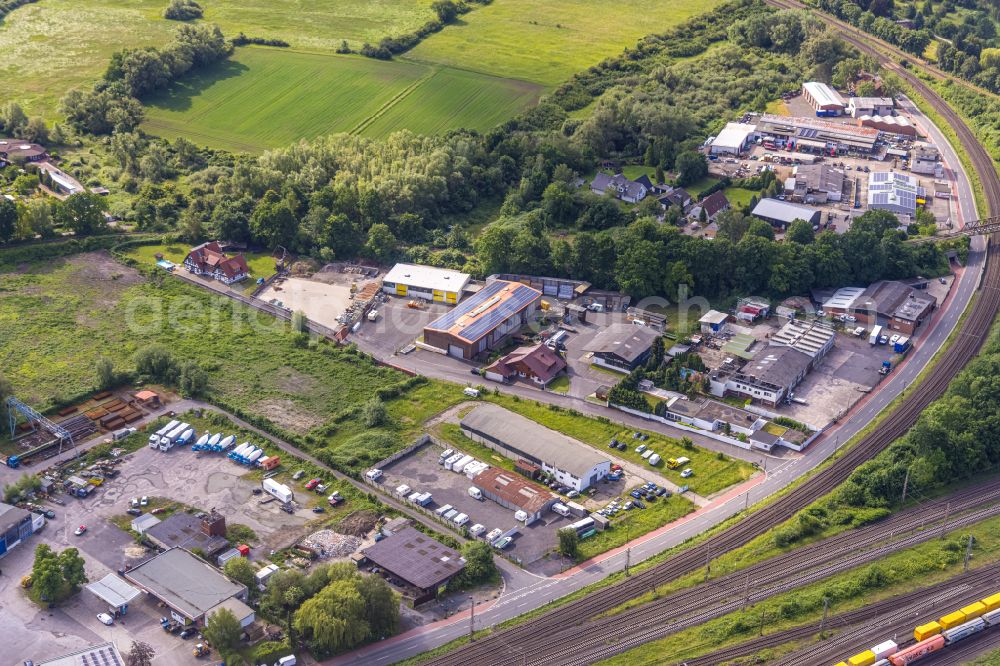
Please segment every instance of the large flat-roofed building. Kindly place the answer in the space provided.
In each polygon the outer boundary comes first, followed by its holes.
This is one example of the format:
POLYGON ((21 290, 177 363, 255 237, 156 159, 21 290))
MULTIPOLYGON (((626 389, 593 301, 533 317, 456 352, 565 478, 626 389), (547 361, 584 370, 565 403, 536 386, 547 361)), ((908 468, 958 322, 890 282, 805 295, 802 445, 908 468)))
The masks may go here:
POLYGON ((749 146, 756 131, 756 126, 748 123, 728 123, 725 127, 711 143, 710 150, 712 155, 740 154, 749 146))
POLYGON ((418 604, 435 597, 439 588, 444 585, 464 568, 466 563, 459 553, 411 527, 405 527, 364 550, 363 553, 367 559, 406 583, 417 591, 414 603, 418 604))
POLYGON ((516 511, 523 511, 525 515, 524 524, 530 525, 543 517, 544 513, 550 509, 552 505, 558 501, 558 497, 541 486, 530 482, 514 473, 498 467, 492 467, 473 477, 473 485, 481 490, 484 496, 504 507, 516 511))
POLYGON ((126 579, 130 582, 162 602, 171 609, 171 615, 183 622, 204 623, 207 613, 226 600, 233 598, 246 599, 247 587, 229 579, 220 571, 183 548, 173 548, 123 573, 126 579))
POLYGON ((521 283, 495 280, 488 283, 476 294, 466 299, 453 310, 424 327, 424 343, 457 358, 472 359, 495 348, 503 340, 517 331, 529 321, 532 314, 538 309, 542 294, 537 290, 521 283))
POLYGON ((659 332, 648 326, 624 323, 616 323, 611 325, 586 344, 584 351, 593 354, 592 363, 620 372, 629 373, 647 360, 654 340, 661 336, 659 332))
POLYGON ((784 400, 805 377, 811 366, 813 359, 807 354, 790 347, 769 347, 760 352, 737 373, 732 376, 726 383, 727 394, 741 396, 771 406, 775 406, 784 400))
POLYGON ((27 510, 16 507, 8 504, 0 503, 0 557, 37 531, 45 524, 45 517, 39 514, 33 514, 27 510))
POLYGON ((810 81, 803 84, 803 97, 816 112, 817 116, 836 116, 842 114, 846 107, 843 97, 828 85, 821 82, 810 81))
POLYGON ((798 219, 804 220, 814 227, 820 223, 821 211, 807 206, 777 199, 766 198, 759 201, 752 211, 752 215, 782 229, 786 228, 794 221, 798 219))
POLYGON ((789 117, 770 114, 764 114, 757 123, 758 134, 782 146, 791 144, 796 150, 827 155, 836 154, 852 151, 868 154, 873 152, 880 132, 876 129, 828 121, 817 118, 789 117))
POLYGON ((846 109, 848 114, 855 118, 863 116, 891 116, 894 106, 894 100, 890 97, 849 97, 846 109))
POLYGON ((25 660, 24 664, 32 663, 36 666, 124 666, 126 662, 114 642, 106 642, 81 648, 57 657, 29 662, 25 660))
POLYGON ((926 192, 917 179, 911 175, 892 171, 886 172, 873 172, 869 173, 868 194, 868 209, 886 210, 898 215, 915 216, 918 205, 923 205, 926 201, 926 192))
POLYGON ((523 459, 535 464, 554 476, 562 484, 581 492, 610 473, 610 462, 609 458, 588 446, 563 434, 545 427, 532 420, 492 404, 484 404, 477 407, 461 420, 460 427, 466 436, 514 460, 523 459))
POLYGON ((914 148, 911 157, 910 171, 914 173, 939 177, 943 175, 943 167, 939 161, 940 155, 936 147, 931 145, 921 145, 914 148))
POLYGON ((421 265, 400 263, 394 266, 383 279, 383 291, 389 294, 403 297, 420 298, 429 301, 456 304, 461 300, 463 292, 470 280, 470 275, 452 270, 421 265))

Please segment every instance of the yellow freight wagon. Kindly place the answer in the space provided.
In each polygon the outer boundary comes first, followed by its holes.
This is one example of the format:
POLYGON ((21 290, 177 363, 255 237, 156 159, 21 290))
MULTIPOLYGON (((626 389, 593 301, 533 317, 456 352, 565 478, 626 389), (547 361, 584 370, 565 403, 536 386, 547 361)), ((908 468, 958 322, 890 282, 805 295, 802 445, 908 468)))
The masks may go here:
POLYGON ((965 614, 959 610, 944 616, 938 621, 942 628, 946 630, 950 629, 963 623, 966 621, 965 614))
POLYGON ((918 642, 941 633, 942 629, 941 625, 937 622, 931 622, 926 624, 916 627, 914 631, 914 637, 918 642))
POLYGON ((1000 607, 1000 593, 997 593, 986 598, 982 600, 982 602, 986 608, 985 612, 989 612, 995 610, 1000 607))
POLYGON ((876 655, 871 650, 867 650, 848 659, 848 666, 870 666, 877 661, 876 655))
POLYGON ((987 612, 986 607, 982 602, 976 602, 960 609, 960 611, 965 615, 966 621, 972 620, 979 617, 984 613, 987 612))

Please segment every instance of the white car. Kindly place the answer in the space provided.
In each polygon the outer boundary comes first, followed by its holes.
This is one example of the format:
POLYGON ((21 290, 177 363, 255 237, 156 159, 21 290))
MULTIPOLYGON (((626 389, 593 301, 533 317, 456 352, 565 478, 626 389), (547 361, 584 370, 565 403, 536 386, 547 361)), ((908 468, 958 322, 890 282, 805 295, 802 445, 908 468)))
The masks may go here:
POLYGON ((105 625, 109 626, 113 624, 114 620, 109 614, 105 613, 100 613, 95 617, 105 625))
POLYGON ((369 470, 366 474, 367 478, 372 481, 378 481, 383 475, 382 470, 376 468, 369 470))
POLYGON ((148 496, 142 496, 140 503, 141 506, 147 506, 149 502, 148 496))
POLYGON ((486 529, 484 525, 476 523, 469 530, 470 534, 475 537, 481 535, 486 529))
POLYGON ((138 508, 140 504, 139 498, 131 497, 130 504, 131 508, 138 508))
POLYGON ((692 476, 694 471, 690 468, 686 468, 681 472, 680 476, 683 478, 687 478, 692 476))

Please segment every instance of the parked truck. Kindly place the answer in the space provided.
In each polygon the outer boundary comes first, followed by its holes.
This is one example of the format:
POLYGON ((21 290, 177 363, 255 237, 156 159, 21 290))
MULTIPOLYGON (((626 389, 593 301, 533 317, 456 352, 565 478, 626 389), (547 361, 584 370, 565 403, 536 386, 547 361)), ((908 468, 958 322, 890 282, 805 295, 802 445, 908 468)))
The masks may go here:
POLYGON ((273 479, 265 479, 262 483, 262 487, 264 491, 273 496, 283 503, 288 503, 292 501, 294 496, 290 488, 283 484, 279 483, 273 479))
POLYGON ((171 420, 169 423, 162 427, 149 437, 149 442, 150 448, 156 448, 159 446, 161 438, 180 424, 180 422, 176 420, 171 420))
POLYGON ((909 351, 910 345, 910 338, 902 336, 897 339, 893 345, 893 351, 897 354, 904 354, 909 351))
POLYGON ((172 447, 177 440, 190 428, 190 425, 186 423, 181 423, 162 436, 159 443, 159 448, 161 451, 165 451, 172 447))
POLYGON ((192 440, 195 434, 195 430, 192 428, 187 428, 178 438, 174 445, 181 446, 185 445, 192 440))
POLYGON ((869 339, 869 344, 873 346, 879 343, 883 328, 881 325, 876 325, 872 330, 869 339))

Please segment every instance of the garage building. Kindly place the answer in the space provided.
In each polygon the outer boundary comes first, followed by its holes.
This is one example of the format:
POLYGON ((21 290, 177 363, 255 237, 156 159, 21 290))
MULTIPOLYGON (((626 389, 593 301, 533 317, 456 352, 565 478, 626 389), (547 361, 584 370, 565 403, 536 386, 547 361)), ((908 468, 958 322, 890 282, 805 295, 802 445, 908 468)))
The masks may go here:
POLYGON ((848 99, 847 111, 852 117, 857 118, 864 116, 891 116, 894 108, 894 100, 890 97, 852 97, 848 99))
POLYGON ((555 477, 558 482, 580 492, 593 485, 610 473, 610 460, 604 455, 574 439, 543 426, 532 420, 492 404, 484 404, 477 407, 461 420, 460 427, 466 436, 514 460, 523 459, 533 463, 555 477))
POLYGON ((383 291, 389 294, 403 297, 418 298, 429 301, 445 303, 455 305, 461 300, 463 292, 470 280, 470 275, 456 271, 428 266, 401 263, 395 265, 386 275, 383 280, 383 291))
POLYGON ((558 500, 557 496, 538 485, 530 482, 514 473, 497 467, 492 467, 473 477, 473 485, 481 491, 485 497, 508 509, 525 512, 524 525, 530 525, 540 519, 558 500))
POLYGON ((737 155, 743 152, 750 144, 756 131, 756 125, 744 123, 728 123, 711 144, 710 151, 712 155, 737 155))
POLYGON ((752 215, 783 229, 788 227, 794 220, 801 219, 807 221, 814 227, 820 224, 821 211, 810 207, 776 199, 766 198, 759 201, 752 211, 752 215))
POLYGON ((124 573, 126 579, 147 593, 161 601, 171 609, 171 616, 179 622, 204 624, 207 613, 223 602, 233 598, 246 599, 247 587, 229 579, 221 572, 190 552, 181 548, 172 548, 124 573))
POLYGON ((33 514, 26 510, 8 504, 0 503, 0 557, 5 554, 25 539, 43 527, 45 523, 45 517, 39 514, 33 514))
POLYGON ((488 283, 476 294, 466 299, 453 310, 428 325, 424 329, 424 344, 440 349, 457 358, 472 359, 495 348, 506 338, 516 332, 529 321, 532 314, 537 311, 541 300, 542 292, 520 283, 497 280, 488 283))
POLYGON ((466 563, 459 553, 411 527, 405 527, 364 550, 364 557, 416 590, 414 605, 433 599, 437 594, 438 589, 464 569, 466 563))
POLYGON ((650 327, 625 323, 614 323, 596 336, 585 347, 583 351, 593 353, 592 363, 596 365, 627 374, 646 361, 654 340, 662 334, 650 327))
POLYGON ((844 112, 846 105, 842 96, 825 83, 812 81, 803 84, 803 97, 816 112, 816 116, 835 116, 840 115, 844 112))

